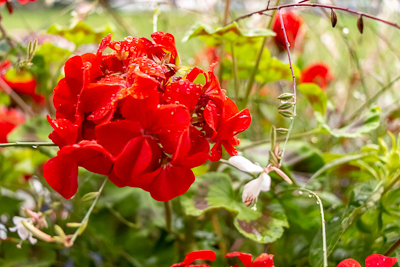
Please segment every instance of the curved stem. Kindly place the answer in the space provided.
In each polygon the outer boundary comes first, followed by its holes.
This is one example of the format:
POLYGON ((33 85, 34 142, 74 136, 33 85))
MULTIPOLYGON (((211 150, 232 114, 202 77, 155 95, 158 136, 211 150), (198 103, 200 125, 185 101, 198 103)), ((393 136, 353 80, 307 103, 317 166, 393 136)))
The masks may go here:
POLYGON ((317 7, 331 9, 339 10, 360 16, 362 15, 364 17, 369 18, 373 20, 378 21, 393 27, 400 29, 400 25, 397 24, 389 21, 387 21, 371 15, 367 13, 356 11, 349 8, 346 8, 329 5, 309 3, 291 3, 293 4, 288 4, 279 6, 271 7, 267 7, 266 9, 260 10, 238 17, 235 21, 250 17, 256 14, 273 10, 277 10, 292 7, 317 7))
POLYGON ((81 226, 79 226, 72 237, 69 241, 69 246, 72 246, 77 237, 84 231, 88 223, 89 219, 90 216, 103 190, 108 179, 108 177, 106 177, 104 181, 98 191, 99 194, 97 195, 89 209, 81 222, 81 226))

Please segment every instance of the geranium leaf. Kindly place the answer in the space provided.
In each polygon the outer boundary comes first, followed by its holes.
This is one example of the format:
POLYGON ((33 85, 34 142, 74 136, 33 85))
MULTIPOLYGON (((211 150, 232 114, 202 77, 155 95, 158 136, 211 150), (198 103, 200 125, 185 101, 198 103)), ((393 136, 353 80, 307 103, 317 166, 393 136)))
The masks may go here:
POLYGON ((319 112, 323 115, 324 115, 327 107, 327 98, 325 93, 324 92, 317 84, 313 83, 303 83, 299 85, 298 85, 297 89, 305 96, 310 103, 314 110, 315 111, 319 112))

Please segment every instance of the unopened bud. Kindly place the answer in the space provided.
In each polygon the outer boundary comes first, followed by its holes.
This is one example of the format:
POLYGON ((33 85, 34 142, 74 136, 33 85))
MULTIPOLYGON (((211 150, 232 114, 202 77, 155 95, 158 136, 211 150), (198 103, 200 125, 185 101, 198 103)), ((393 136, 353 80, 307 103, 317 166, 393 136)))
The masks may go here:
POLYGON ((362 15, 358 18, 357 23, 357 27, 360 33, 362 34, 363 32, 364 26, 363 19, 362 15))
POLYGON ((279 166, 279 162, 277 157, 272 151, 271 149, 269 152, 269 164, 271 164, 273 166, 279 166))
POLYGON ((82 197, 82 199, 80 200, 84 201, 88 201, 92 200, 97 197, 100 193, 98 192, 90 192, 86 194, 82 197))
POLYGON ((6 7, 10 15, 11 14, 13 13, 13 6, 11 2, 7 1, 6 2, 6 7))
POLYGON ((289 130, 285 128, 277 128, 276 131, 278 134, 282 134, 283 135, 287 134, 289 130))
POLYGON ((279 100, 283 101, 287 101, 293 99, 294 95, 295 94, 289 93, 284 93, 279 96, 278 97, 279 100))
POLYGON ((296 116, 296 114, 289 110, 280 110, 279 113, 283 116, 287 118, 292 118, 296 116))
POLYGON ((331 24, 333 28, 336 26, 337 22, 337 16, 334 10, 332 8, 331 10, 331 24))
POLYGON ((281 110, 289 109, 293 107, 293 103, 287 102, 289 103, 284 103, 279 106, 278 109, 281 110))

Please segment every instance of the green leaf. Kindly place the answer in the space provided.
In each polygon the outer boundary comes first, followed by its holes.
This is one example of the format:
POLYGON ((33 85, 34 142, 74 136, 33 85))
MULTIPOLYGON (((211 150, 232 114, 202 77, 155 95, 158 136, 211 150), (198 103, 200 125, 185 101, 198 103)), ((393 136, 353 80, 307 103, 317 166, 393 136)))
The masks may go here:
POLYGON ((224 41, 232 42, 236 43, 241 42, 246 42, 252 38, 257 38, 270 36, 274 36, 277 34, 275 32, 267 29, 251 29, 247 30, 239 29, 238 23, 234 22, 233 23, 224 27, 219 27, 214 29, 208 26, 200 24, 195 25, 187 32, 181 42, 185 42, 195 37, 199 37, 203 40, 210 46, 215 46, 220 44, 224 41))
POLYGON ((94 30, 84 22, 81 21, 68 28, 64 28, 58 25, 53 25, 48 29, 48 33, 61 36, 72 42, 77 46, 87 44, 100 43, 103 37, 112 32, 112 29, 108 26, 98 29, 94 30))
POLYGON ((193 185, 189 190, 182 198, 182 205, 186 214, 194 216, 198 216, 207 211, 212 209, 223 208, 233 213, 235 217, 234 224, 238 231, 245 236, 259 243, 268 243, 273 242, 282 236, 285 227, 288 227, 286 215, 280 203, 275 199, 265 199, 265 193, 259 199, 259 210, 255 211, 246 206, 242 203, 240 194, 234 191, 232 187, 232 183, 230 177, 225 173, 215 173, 211 172, 198 177, 193 185))
POLYGON ((325 93, 324 92, 317 84, 313 83, 301 83, 297 88, 307 99, 310 103, 315 111, 319 112, 323 115, 324 115, 327 107, 327 98, 325 93))
POLYGON ((370 110, 366 115, 358 119, 347 126, 339 129, 331 129, 322 114, 318 112, 314 113, 319 124, 325 132, 334 136, 338 138, 353 138, 360 137, 365 134, 370 132, 370 131, 374 130, 379 126, 380 122, 380 116, 381 110, 378 106, 370 110))
MULTIPOLYGON (((255 78, 258 83, 264 84, 281 80, 287 80, 292 81, 292 75, 289 64, 285 64, 276 58, 273 57, 268 60, 261 60, 258 71, 255 78)), ((297 78, 301 74, 299 69, 296 65, 292 65, 293 67, 294 73, 297 78)))

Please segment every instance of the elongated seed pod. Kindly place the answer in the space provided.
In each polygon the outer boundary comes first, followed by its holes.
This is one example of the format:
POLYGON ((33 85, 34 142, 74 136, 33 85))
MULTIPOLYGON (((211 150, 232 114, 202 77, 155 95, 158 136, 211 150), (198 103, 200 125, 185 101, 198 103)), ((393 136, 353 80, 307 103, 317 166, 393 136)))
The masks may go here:
POLYGON ((363 20, 362 14, 358 19, 357 22, 357 27, 360 33, 363 34, 364 25, 363 20))
POLYGON ((337 17, 336 13, 332 8, 331 11, 331 24, 334 29, 337 23, 337 17))

